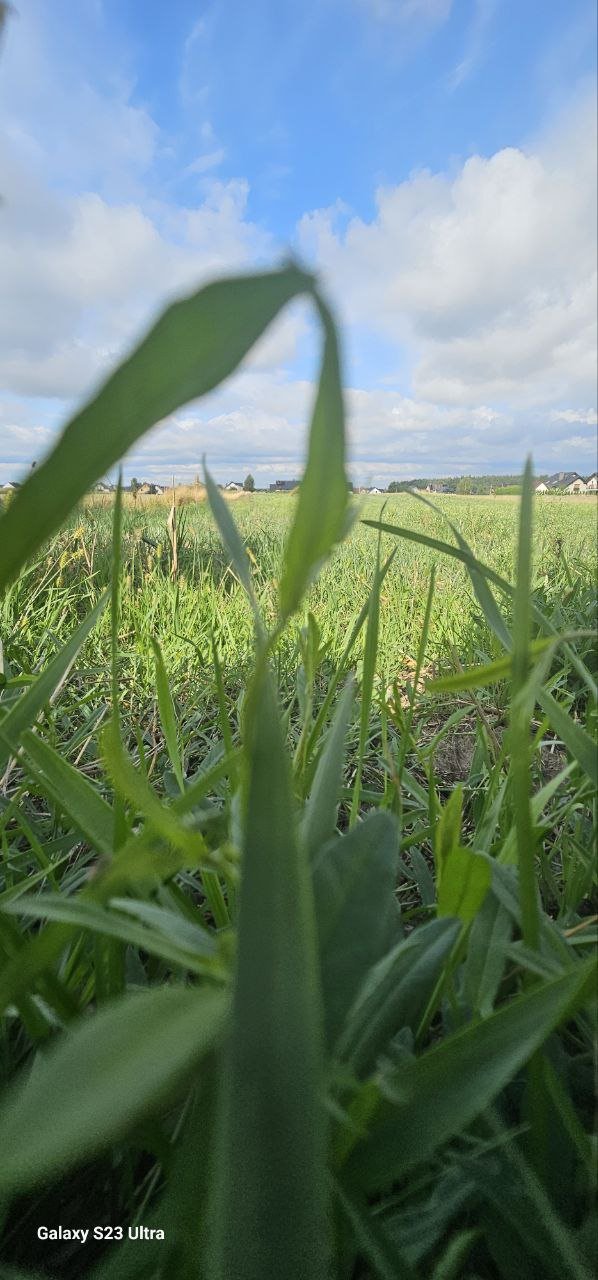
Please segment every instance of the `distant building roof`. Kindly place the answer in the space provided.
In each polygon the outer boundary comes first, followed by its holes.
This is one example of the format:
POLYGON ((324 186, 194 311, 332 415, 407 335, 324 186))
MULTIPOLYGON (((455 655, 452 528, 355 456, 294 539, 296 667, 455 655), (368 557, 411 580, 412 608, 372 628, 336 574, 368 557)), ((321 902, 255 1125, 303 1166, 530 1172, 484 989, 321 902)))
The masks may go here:
POLYGON ((577 472, 565 472, 561 471, 550 476, 546 481, 547 488, 558 488, 565 487, 577 480, 582 479, 577 472))

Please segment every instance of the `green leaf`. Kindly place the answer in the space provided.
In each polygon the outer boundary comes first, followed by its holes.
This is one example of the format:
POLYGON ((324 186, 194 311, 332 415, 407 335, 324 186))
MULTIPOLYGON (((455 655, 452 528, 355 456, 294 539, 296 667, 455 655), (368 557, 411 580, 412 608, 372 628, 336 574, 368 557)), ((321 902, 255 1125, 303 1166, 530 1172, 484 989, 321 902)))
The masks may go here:
POLYGON ((167 935, 163 920, 161 928, 157 927, 157 920, 149 915, 153 904, 136 903, 117 899, 111 905, 121 909, 110 910, 80 896, 69 898, 61 894, 24 895, 0 907, 3 913, 40 920, 50 920, 77 926, 103 936, 117 939, 126 944, 160 957, 169 963, 199 974, 206 973, 206 956, 214 952, 215 946, 213 936, 172 913, 162 912, 161 916, 171 916, 171 927, 167 935), (129 917, 135 914, 144 920, 143 907, 149 908, 144 918, 154 927, 149 928, 129 917))
POLYGON ((411 1063, 403 1063, 393 1076, 385 1078, 385 1095, 367 1138, 354 1149, 346 1170, 371 1194, 391 1185, 409 1169, 426 1160, 449 1138, 466 1129, 542 1045, 550 1033, 592 994, 595 968, 591 962, 546 982, 514 1000, 484 1021, 473 1023, 411 1063))
MULTIPOLYGON (((54 696, 67 677, 70 669, 87 637, 95 625, 109 597, 105 593, 79 627, 45 669, 17 700, 0 722, 0 771, 10 757, 18 752, 21 734, 33 724, 45 704, 54 696)), ((0 558, 4 531, 3 521, 7 516, 0 519, 0 558)), ((12 502, 9 511, 15 506, 12 502)))
POLYGON ((459 846, 462 823, 463 795, 462 785, 458 784, 450 796, 445 806, 441 810, 435 830, 434 853, 438 885, 441 885, 446 860, 455 847, 459 846))
POLYGON ((405 1026, 415 1030, 433 992, 460 931, 458 921, 445 919, 431 922, 416 929, 404 940, 400 942, 370 970, 347 1017, 344 1029, 335 1049, 336 1056, 348 1063, 355 1074, 361 1076, 374 1069, 377 1057, 385 1050, 394 1036, 405 1026))
POLYGON ((185 827, 173 808, 162 803, 152 790, 142 773, 135 768, 132 761, 123 748, 115 722, 111 721, 101 734, 101 746, 105 763, 116 789, 140 811, 154 830, 176 849, 180 849, 188 858, 188 867, 198 866, 206 850, 205 841, 200 832, 194 832, 185 827))
POLYGON ((112 855, 114 817, 113 810, 83 773, 68 763, 38 735, 29 729, 21 734, 21 743, 24 754, 23 766, 33 765, 33 774, 40 786, 59 808, 67 814, 75 826, 96 850, 108 857, 112 855))
POLYGON ((248 556, 229 508, 204 464, 204 478, 209 504, 223 543, 239 579, 247 594, 251 604, 259 633, 262 628, 260 615, 253 587, 248 556))
POLYGON ((364 979, 372 966, 384 956, 400 937, 400 919, 395 894, 398 860, 398 831, 396 822, 389 813, 379 812, 371 815, 347 834, 324 846, 314 864, 313 878, 327 1038, 329 1045, 334 1043, 341 1031, 347 1013, 364 979))
POLYGON ((218 990, 167 986, 125 996, 61 1035, 58 1044, 37 1060, 26 1082, 19 1082, 4 1095, 0 1121, 1 1166, 0 1191, 4 1194, 24 1191, 102 1151, 172 1098, 204 1055, 222 1034, 227 998, 218 990))
POLYGON ((359 1202, 355 1196, 337 1182, 334 1188, 336 1198, 361 1254, 368 1262, 372 1277, 378 1277, 382 1280, 417 1280, 417 1273, 404 1256, 400 1252, 395 1242, 388 1237, 379 1219, 373 1215, 367 1204, 359 1202))
POLYGON ((354 826, 358 818, 360 808, 363 765, 367 747, 369 724, 377 660, 378 646, 381 582, 382 578, 380 561, 381 547, 381 540, 379 535, 374 576, 368 604, 368 613, 362 671, 360 709, 360 727, 357 766, 350 815, 350 827, 354 826))
POLYGON ((595 742, 582 726, 572 719, 570 715, 546 688, 538 692, 538 700, 549 720, 553 728, 565 745, 574 759, 591 780, 598 787, 598 753, 595 742))
POLYGON ((16 575, 26 560, 61 523, 79 499, 113 466, 149 428, 186 403, 207 393, 231 374, 284 305, 300 293, 313 291, 313 278, 291 264, 277 271, 216 281, 168 307, 130 356, 116 369, 89 402, 70 420, 48 458, 32 472, 0 520, 0 592, 16 575))
POLYGON ((489 858, 461 846, 452 848, 444 861, 442 875, 438 888, 438 916, 458 917, 465 925, 473 920, 482 906, 492 880, 492 864, 489 858))
POLYGON ((345 470, 345 445, 344 412, 336 334, 331 316, 323 303, 319 302, 319 311, 324 331, 324 350, 318 390, 310 428, 307 463, 299 491, 295 516, 286 546, 279 596, 281 616, 286 619, 297 608, 308 585, 321 563, 344 535, 347 521, 348 487, 345 470))
POLYGON ((289 767, 271 676, 264 660, 258 666, 248 697, 246 733, 248 774, 246 786, 242 875, 239 899, 238 948, 231 1040, 223 1077, 222 1110, 215 1172, 210 1280, 281 1280, 325 1280, 329 1253, 325 1167, 326 1128, 322 1103, 323 1074, 320 1000, 311 891, 307 860, 296 844, 289 767))
POLYGON ((522 930, 525 943, 532 949, 537 948, 539 939, 539 916, 536 888, 535 859, 535 829, 533 824, 530 800, 530 723, 532 708, 525 696, 525 687, 529 674, 530 656, 532 546, 532 507, 533 499, 531 459, 527 458, 524 475, 520 511, 516 582, 513 611, 513 666, 509 729, 510 765, 510 780, 513 799, 518 858, 522 930))
POLYGON ((302 840, 310 861, 314 858, 323 844, 335 835, 339 793, 341 787, 346 735, 355 692, 354 682, 350 680, 343 691, 337 705, 330 729, 319 759, 310 795, 305 806, 301 829, 302 840))
POLYGON ((178 741, 178 736, 175 709, 161 649, 157 639, 152 638, 152 645, 154 653, 156 676, 156 687, 160 719, 169 758, 181 792, 184 792, 185 786, 178 741))
POLYGON ((508 911, 501 904, 493 893, 488 893, 473 923, 469 938, 468 951, 464 971, 464 996, 471 1009, 486 1018, 492 1011, 494 1002, 505 968, 507 957, 507 948, 510 944, 512 932, 512 921, 508 911))

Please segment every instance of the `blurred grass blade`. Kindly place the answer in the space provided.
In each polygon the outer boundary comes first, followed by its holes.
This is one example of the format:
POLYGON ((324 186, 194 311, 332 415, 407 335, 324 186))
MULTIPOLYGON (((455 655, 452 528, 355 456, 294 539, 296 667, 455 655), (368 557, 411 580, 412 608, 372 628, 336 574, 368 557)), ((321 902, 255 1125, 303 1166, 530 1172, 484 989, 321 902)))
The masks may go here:
POLYGON ((252 582, 249 560, 238 530, 229 508, 219 491, 204 463, 204 478, 209 504, 223 543, 238 577, 247 594, 252 607, 258 635, 263 635, 263 626, 252 582))
MULTIPOLYGON (((315 749, 328 718, 334 697, 339 686, 346 674, 348 663, 356 641, 368 617, 370 603, 368 598, 363 605, 352 627, 337 666, 331 677, 326 695, 315 719, 313 727, 308 738, 306 755, 308 759, 315 749)), ((380 572, 380 588, 386 576, 396 555, 396 549, 394 549, 384 563, 380 572)))
POLYGON ((369 1194, 390 1186, 411 1168, 427 1159, 452 1136, 465 1130, 541 1046, 555 1027, 571 1016, 575 1009, 592 995, 595 977, 593 960, 561 976, 548 981, 513 1000, 484 1021, 473 1024, 453 1035, 412 1063, 404 1063, 396 1073, 394 1098, 390 1098, 390 1080, 385 1083, 385 1096, 366 1140, 354 1149, 347 1170, 369 1194))
POLYGON ((342 838, 334 839, 321 849, 312 869, 328 1045, 333 1045, 342 1029, 346 1015, 370 969, 395 945, 401 935, 400 917, 395 897, 398 857, 398 829, 396 821, 389 813, 380 812, 372 814, 342 838))
POLYGON ((359 1203, 355 1196, 336 1181, 334 1185, 335 1196, 349 1225, 356 1244, 369 1265, 370 1270, 369 1274, 382 1280, 418 1280, 418 1272, 400 1252, 393 1240, 388 1237, 378 1219, 372 1215, 366 1203, 359 1203))
MULTIPOLYGON (((87 637, 95 625, 104 608, 108 597, 104 594, 79 627, 25 693, 20 696, 0 722, 0 771, 11 755, 16 755, 19 748, 20 737, 24 730, 31 727, 46 703, 55 696, 59 688, 67 677, 70 669, 87 637)), ((0 523, 0 538, 3 531, 0 523)))
POLYGON ((310 882, 305 854, 299 853, 295 838, 289 767, 270 673, 264 661, 259 663, 248 700, 246 733, 248 774, 245 799, 245 829, 238 923, 238 952, 230 1049, 223 1079, 222 1116, 215 1173, 214 1232, 209 1280, 281 1280, 325 1280, 329 1253, 325 1167, 325 1125, 321 1099, 322 1079, 321 1015, 310 882))
POLYGON ((141 342, 80 411, 70 420, 49 457, 32 472, 0 520, 0 592, 15 576, 24 563, 61 522, 96 480, 105 475, 146 431, 181 406, 207 393, 230 375, 285 304, 300 293, 313 291, 313 278, 291 264, 277 271, 216 281, 168 307, 141 342))
POLYGON ((201 832, 193 832, 184 826, 172 807, 163 804, 157 797, 140 771, 136 769, 123 747, 115 723, 110 721, 101 735, 101 747, 106 767, 119 794, 128 800, 146 819, 152 828, 167 841, 188 856, 190 866, 198 866, 206 847, 201 832))
MULTIPOLYGON (((15 901, 0 906, 0 910, 6 914, 37 920, 49 920, 71 925, 77 925, 86 931, 117 940, 163 959, 169 963, 199 974, 205 974, 207 969, 206 960, 215 950, 215 942, 212 934, 171 913, 172 925, 169 936, 161 929, 156 928, 151 915, 148 921, 150 927, 131 918, 137 908, 140 920, 144 919, 141 909, 152 905, 121 900, 119 910, 109 909, 79 895, 69 898, 61 894, 44 894, 37 895, 24 894, 15 901)), ((118 898, 111 906, 119 904, 118 898)))
POLYGON ((354 784, 350 816, 350 826, 354 825, 358 818, 360 809, 363 766, 367 745, 370 717, 378 651, 381 575, 380 557, 381 551, 381 535, 378 540, 373 584, 370 593, 363 661, 360 697, 360 729, 356 775, 354 784))
POLYGON ((344 410, 340 376, 337 340, 332 318, 323 303, 319 302, 319 311, 324 333, 324 349, 318 390, 310 428, 306 469, 299 491, 295 516, 286 545, 279 595, 282 619, 287 618, 297 608, 308 585, 320 565, 347 530, 348 486, 345 470, 345 443, 344 410))
POLYGON ((341 787, 346 735, 355 692, 354 680, 349 680, 339 699, 331 725, 318 762, 309 798, 305 806, 301 830, 302 840, 310 861, 314 858, 323 844, 335 835, 339 795, 341 787))
MULTIPOLYGON (((114 816, 113 810, 83 773, 68 763, 40 737, 31 730, 26 730, 21 737, 25 768, 30 761, 34 768, 34 774, 42 787, 58 807, 65 812, 92 847, 107 857, 112 856, 114 816)), ((0 723, 0 739, 2 736, 2 727, 0 723)))
POLYGON ((530 949, 537 948, 539 940, 539 920, 536 885, 535 862, 535 831, 532 821, 530 798, 530 721, 532 709, 524 695, 530 667, 531 585, 532 561, 532 527, 533 477, 531 459, 527 458, 524 475, 520 511, 516 582, 513 615, 513 654, 512 687, 509 731, 510 773, 518 854, 519 883, 523 940, 530 949))
POLYGON ((387 1049, 393 1037, 405 1026, 415 1030, 440 977, 460 931, 457 920, 435 920, 418 928, 384 955, 367 975, 350 1010, 341 1036, 335 1048, 336 1055, 347 1063, 356 1075, 361 1076, 374 1070, 377 1057, 387 1049))
POLYGON ((161 649, 157 640, 152 636, 152 644, 155 662, 156 680, 156 689, 160 719, 169 758, 181 792, 184 792, 185 784, 178 742, 176 715, 171 691, 161 649))
POLYGON ((0 1122, 0 1192, 4 1195, 44 1184, 49 1177, 107 1149, 151 1112, 169 1102, 222 1032, 226 1003, 225 995, 212 988, 198 990, 170 985, 123 997, 67 1031, 23 1083, 17 1083, 5 1097, 0 1122))

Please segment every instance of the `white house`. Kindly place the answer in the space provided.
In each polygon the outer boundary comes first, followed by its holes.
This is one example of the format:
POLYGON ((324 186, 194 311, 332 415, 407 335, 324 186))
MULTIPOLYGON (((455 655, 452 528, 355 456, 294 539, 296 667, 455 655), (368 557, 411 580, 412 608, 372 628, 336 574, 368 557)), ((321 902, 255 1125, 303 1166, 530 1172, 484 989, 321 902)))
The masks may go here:
POLYGON ((547 493, 548 489, 547 485, 542 480, 535 488, 535 493, 547 493))
POLYGON ((578 476, 565 487, 565 493, 569 494, 582 493, 587 492, 587 486, 582 477, 578 476))
POLYGON ((590 492, 598 492, 598 473, 596 472, 590 476, 586 482, 586 490, 590 492))
POLYGON ((243 490, 243 486, 242 482, 236 482, 231 480, 224 486, 225 490, 233 492, 238 492, 243 490))
POLYGON ((382 490, 376 486, 372 487, 367 491, 372 495, 378 495, 382 494, 383 490, 382 490))

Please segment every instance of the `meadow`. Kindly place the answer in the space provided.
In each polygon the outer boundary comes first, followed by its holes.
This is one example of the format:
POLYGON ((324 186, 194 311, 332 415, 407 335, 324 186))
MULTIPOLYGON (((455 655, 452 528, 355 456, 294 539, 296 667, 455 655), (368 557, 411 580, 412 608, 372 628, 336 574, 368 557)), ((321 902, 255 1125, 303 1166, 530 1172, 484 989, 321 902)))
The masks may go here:
POLYGON ((592 1112, 596 793, 595 502, 534 501, 528 465, 521 498, 349 498, 344 473, 344 430, 334 327, 309 278, 291 268, 266 276, 221 282, 173 309, 68 428, 54 452, 0 516, 1 645, 0 734, 2 1092, 0 1096, 0 1256, 6 1276, 181 1277, 185 1280, 510 1280, 591 1276, 596 1174, 592 1112), (229 505, 206 473, 207 500, 179 505, 93 501, 85 492, 147 426, 227 373, 284 301, 300 288, 313 294, 324 330, 322 375, 309 435, 306 473, 299 496, 251 495, 229 505), (88 1241, 38 1239, 37 1225, 98 1228, 88 1241), (204 317, 230 314, 236 316, 221 352, 204 317), (189 333, 206 340, 200 367, 189 333))

